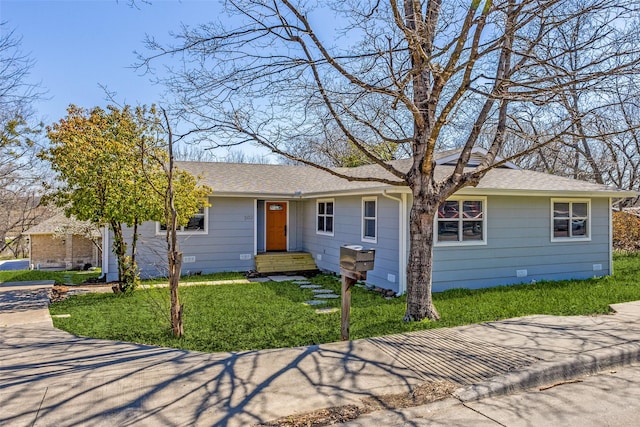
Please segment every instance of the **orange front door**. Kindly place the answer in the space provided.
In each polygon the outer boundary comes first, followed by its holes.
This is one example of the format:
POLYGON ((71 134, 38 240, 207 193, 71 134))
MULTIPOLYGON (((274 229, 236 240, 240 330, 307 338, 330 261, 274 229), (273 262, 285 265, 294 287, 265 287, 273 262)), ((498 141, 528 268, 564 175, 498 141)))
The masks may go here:
POLYGON ((266 202, 266 251, 287 251, 287 206, 286 202, 266 202))

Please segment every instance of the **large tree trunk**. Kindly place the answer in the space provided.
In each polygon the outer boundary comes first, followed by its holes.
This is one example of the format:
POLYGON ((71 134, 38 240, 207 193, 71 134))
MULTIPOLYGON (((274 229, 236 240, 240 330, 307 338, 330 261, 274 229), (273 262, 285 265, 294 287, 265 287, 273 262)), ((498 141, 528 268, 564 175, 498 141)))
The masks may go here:
POLYGON ((416 185, 413 190, 413 203, 410 213, 410 243, 409 262, 407 268, 407 307, 403 321, 419 321, 427 318, 431 320, 438 320, 440 316, 433 303, 432 294, 432 284, 434 231, 434 221, 438 206, 437 197, 427 190, 427 185, 416 185))

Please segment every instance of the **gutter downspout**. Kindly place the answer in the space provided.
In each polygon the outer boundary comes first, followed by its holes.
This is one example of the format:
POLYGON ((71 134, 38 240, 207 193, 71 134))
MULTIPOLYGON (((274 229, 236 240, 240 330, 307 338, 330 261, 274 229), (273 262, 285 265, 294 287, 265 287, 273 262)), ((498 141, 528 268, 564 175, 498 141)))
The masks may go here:
POLYGON ((32 235, 29 234, 28 237, 28 241, 29 261, 29 270, 34 270, 35 268, 33 261, 32 252, 32 235))
POLYGON ((613 268, 613 212, 613 198, 609 197, 609 207, 608 211, 609 221, 609 274, 612 277, 614 273, 613 268))
POLYGON ((407 213, 407 194, 401 193, 400 198, 389 195, 385 189, 382 193, 382 195, 387 198, 399 202, 399 230, 398 243, 399 247, 398 274, 398 295, 404 294, 406 290, 406 280, 407 264, 408 260, 407 255, 407 223, 406 219, 407 213))

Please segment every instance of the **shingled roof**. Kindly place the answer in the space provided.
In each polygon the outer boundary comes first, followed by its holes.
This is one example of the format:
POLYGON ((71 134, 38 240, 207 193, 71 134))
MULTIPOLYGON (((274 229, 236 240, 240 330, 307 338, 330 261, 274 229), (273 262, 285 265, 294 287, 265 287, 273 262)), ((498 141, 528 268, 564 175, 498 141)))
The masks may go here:
MULTIPOLYGON (((52 234, 60 232, 62 230, 67 229, 76 230, 90 225, 90 222, 79 221, 74 218, 68 218, 63 213, 59 213, 40 223, 26 231, 25 234, 29 235, 44 234, 52 234)), ((100 237, 99 231, 95 229, 94 237, 100 237)))
MULTIPOLYGON (((203 183, 209 185, 216 195, 243 195, 257 197, 263 196, 288 198, 293 197, 316 197, 321 195, 360 192, 364 194, 383 191, 397 192, 408 191, 401 183, 399 179, 378 165, 368 165, 352 168, 333 168, 334 171, 354 177, 368 177, 395 181, 399 185, 393 185, 372 181, 367 182, 346 180, 314 167, 304 166, 199 162, 177 162, 177 167, 201 177, 203 183)), ((528 170, 504 168, 498 168, 488 172, 477 187, 468 187, 459 191, 463 194, 477 193, 486 194, 551 194, 580 196, 632 197, 638 195, 634 192, 621 190, 616 188, 528 170)), ((441 179, 453 172, 453 166, 439 165, 436 168, 436 179, 441 179)), ((411 163, 410 159, 389 162, 397 169, 404 172, 409 170, 411 163)))

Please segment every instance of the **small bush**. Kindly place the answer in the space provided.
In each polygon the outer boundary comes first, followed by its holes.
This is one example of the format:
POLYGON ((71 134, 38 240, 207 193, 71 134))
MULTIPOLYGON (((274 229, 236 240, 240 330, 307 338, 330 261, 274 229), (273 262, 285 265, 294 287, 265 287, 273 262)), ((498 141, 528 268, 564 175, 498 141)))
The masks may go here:
POLYGON ((637 216, 627 212, 613 212, 613 234, 612 238, 613 248, 619 251, 636 252, 640 250, 640 218, 637 216))

